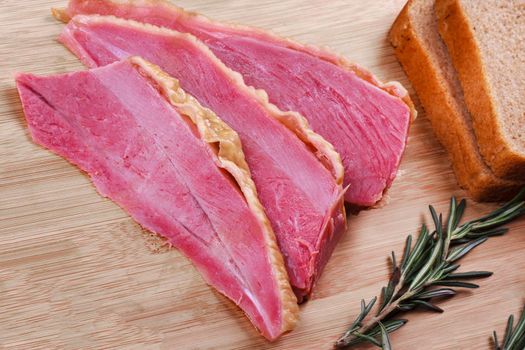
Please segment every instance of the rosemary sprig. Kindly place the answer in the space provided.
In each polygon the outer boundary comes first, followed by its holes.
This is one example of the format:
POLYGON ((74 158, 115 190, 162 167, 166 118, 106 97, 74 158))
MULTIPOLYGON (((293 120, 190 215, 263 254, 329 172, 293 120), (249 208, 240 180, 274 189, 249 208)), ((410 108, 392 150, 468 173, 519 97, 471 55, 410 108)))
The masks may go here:
POLYGON ((388 284, 381 289, 380 303, 376 296, 367 304, 363 299, 361 303, 361 311, 349 328, 335 343, 335 348, 341 349, 365 342, 371 343, 383 349, 391 349, 388 335, 403 326, 408 321, 397 317, 400 312, 406 312, 417 308, 440 313, 444 311, 434 304, 434 300, 445 297, 450 297, 456 294, 456 288, 476 288, 480 286, 467 281, 491 276, 492 272, 482 271, 456 272, 460 266, 457 262, 477 246, 485 242, 489 237, 506 234, 507 229, 502 226, 525 213, 525 188, 516 197, 498 209, 483 217, 459 224, 466 207, 466 202, 463 198, 458 204, 454 197, 451 198, 449 212, 445 222, 441 214, 438 215, 434 207, 429 206, 435 228, 431 232, 424 223, 414 244, 411 234, 407 237, 402 259, 398 262, 393 251, 391 256, 392 264, 391 275, 388 284), (376 314, 371 315, 371 310, 378 303, 376 314))
POLYGON ((521 350, 525 349, 525 307, 524 307, 520 318, 518 322, 514 328, 514 315, 509 316, 506 328, 504 337, 501 343, 499 341, 496 333, 494 330, 493 334, 494 350, 521 350))

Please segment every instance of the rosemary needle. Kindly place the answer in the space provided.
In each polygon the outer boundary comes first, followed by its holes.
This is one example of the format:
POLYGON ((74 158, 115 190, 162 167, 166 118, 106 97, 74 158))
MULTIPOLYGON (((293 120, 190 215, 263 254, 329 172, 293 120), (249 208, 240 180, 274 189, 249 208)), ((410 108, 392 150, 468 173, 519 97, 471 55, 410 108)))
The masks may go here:
POLYGON ((525 349, 525 307, 524 307, 520 318, 515 327, 514 324, 514 315, 509 316, 504 337, 501 343, 498 340, 496 332, 493 332, 494 349, 497 350, 521 350, 525 349))
MULTIPOLYGON (((467 204, 464 199, 458 203, 454 197, 451 198, 448 216, 445 222, 442 213, 438 215, 434 207, 429 206, 435 228, 430 231, 424 223, 414 244, 411 234, 407 237, 403 254, 399 263, 392 251, 392 271, 387 285, 382 288, 380 298, 375 297, 369 302, 361 301, 361 311, 349 328, 335 343, 335 348, 342 349, 361 343, 371 343, 384 350, 391 349, 389 334, 404 326, 407 320, 396 317, 401 312, 407 312, 417 308, 440 313, 444 311, 434 304, 436 299, 455 296, 457 288, 478 288, 478 285, 467 281, 491 276, 492 272, 482 271, 456 272, 460 266, 457 262, 477 246, 485 242, 489 237, 506 234, 507 228, 500 227, 525 213, 525 188, 516 197, 498 209, 482 217, 459 225, 467 204), (370 312, 377 303, 376 314, 370 312)), ((522 345, 523 338, 512 334, 509 341, 522 345)), ((524 315, 516 329, 522 331, 525 326, 524 315)), ((519 348, 497 348, 501 350, 513 350, 519 348)))

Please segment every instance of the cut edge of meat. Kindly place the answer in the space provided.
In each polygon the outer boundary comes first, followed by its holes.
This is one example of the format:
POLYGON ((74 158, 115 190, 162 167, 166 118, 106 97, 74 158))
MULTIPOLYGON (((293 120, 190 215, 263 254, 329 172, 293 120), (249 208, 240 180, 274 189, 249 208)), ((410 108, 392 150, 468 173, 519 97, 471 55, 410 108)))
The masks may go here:
MULTIPOLYGON (((306 53, 341 67, 346 70, 353 72, 360 78, 382 90, 394 97, 401 99, 409 108, 412 122, 417 116, 417 111, 411 98, 408 92, 401 83, 394 81, 383 82, 378 77, 362 66, 350 61, 332 49, 327 47, 319 47, 309 44, 304 44, 292 39, 276 34, 273 30, 259 28, 227 21, 216 21, 203 14, 193 11, 188 11, 181 7, 173 4, 167 0, 103 0, 118 5, 143 6, 163 6, 169 11, 173 11, 180 17, 185 17, 193 19, 209 25, 242 32, 250 36, 254 34, 264 37, 283 44, 287 47, 306 53)), ((74 1, 70 0, 67 8, 52 8, 52 15, 58 20, 66 23, 74 17, 69 8, 74 1)))
MULTIPOLYGON (((315 251, 319 252, 318 256, 314 259, 313 264, 310 268, 310 273, 311 283, 309 283, 309 290, 303 291, 300 297, 309 298, 318 280, 321 276, 323 271, 337 244, 345 232, 347 225, 347 220, 345 210, 341 212, 342 216, 341 220, 337 220, 333 213, 338 213, 338 206, 342 206, 344 209, 344 197, 345 193, 344 191, 340 193, 340 197, 336 200, 326 216, 321 229, 321 235, 319 236, 315 246, 315 251), (323 243, 325 244, 323 249, 321 249, 323 243)), ((303 302, 302 298, 299 303, 303 302)))
POLYGON ((139 67, 140 71, 145 74, 156 83, 162 94, 172 105, 176 107, 178 112, 190 118, 192 122, 197 128, 201 139, 209 144, 218 146, 217 166, 225 170, 232 175, 243 194, 250 208, 262 226, 269 255, 270 261, 279 290, 282 304, 282 333, 293 329, 298 319, 298 308, 296 296, 291 288, 283 258, 279 249, 275 235, 262 205, 259 201, 255 185, 251 177, 250 171, 245 160, 240 139, 237 133, 232 129, 211 110, 202 106, 194 97, 186 93, 180 86, 178 80, 170 76, 155 65, 137 56, 129 58, 131 63, 139 67))
MULTIPOLYGON (((344 170, 340 155, 330 143, 320 135, 314 132, 305 118, 297 112, 293 111, 283 111, 269 101, 268 94, 263 90, 255 88, 246 84, 241 74, 231 69, 215 56, 208 46, 191 34, 187 33, 183 33, 163 27, 120 18, 114 16, 88 15, 78 15, 70 18, 65 10, 52 9, 54 17, 62 21, 75 21, 79 23, 95 23, 98 21, 112 21, 116 24, 123 25, 127 25, 153 33, 171 36, 181 36, 192 42, 216 64, 223 72, 227 74, 238 87, 253 97, 258 102, 277 120, 296 135, 302 142, 306 144, 319 160, 333 175, 338 185, 342 185, 344 176, 344 170)), ((85 53, 78 51, 74 53, 89 67, 94 67, 90 57, 85 53)), ((63 31, 58 40, 62 42, 71 50, 82 50, 74 45, 67 45, 69 40, 63 31)))

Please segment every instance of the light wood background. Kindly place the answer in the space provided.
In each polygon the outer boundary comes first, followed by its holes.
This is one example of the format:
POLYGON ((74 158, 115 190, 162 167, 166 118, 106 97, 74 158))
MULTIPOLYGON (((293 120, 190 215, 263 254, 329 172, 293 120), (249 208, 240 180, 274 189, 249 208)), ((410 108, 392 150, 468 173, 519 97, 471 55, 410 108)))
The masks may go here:
MULTIPOLYGON (((50 16, 49 7, 65 5, 65 1, 32 0, 28 1, 0 0, 0 349, 101 349, 105 348, 168 349, 328 349, 357 313, 360 299, 375 296, 387 279, 387 257, 392 249, 399 252, 407 234, 416 232, 426 213, 429 202, 446 211, 450 195, 465 195, 457 186, 446 155, 434 137, 423 111, 411 129, 408 147, 398 177, 390 191, 388 205, 349 217, 349 230, 337 248, 315 291, 314 298, 302 307, 300 323, 294 331, 273 344, 267 343, 233 304, 207 286, 189 262, 175 250, 153 253, 140 228, 117 206, 97 194, 85 175, 62 159, 35 145, 29 139, 13 80, 14 73, 19 71, 47 74, 84 69, 75 57, 54 40, 63 26, 50 16)), ((402 0, 365 1, 361 0, 180 0, 178 4, 221 20, 228 20, 264 27, 307 43, 326 45, 368 67, 385 80, 398 80, 409 85, 386 39, 386 33, 403 4, 402 0)), ((523 219, 510 225, 512 229, 508 236, 493 239, 473 252, 464 262, 464 269, 494 270, 495 276, 481 282, 481 289, 466 292, 439 305, 447 311, 441 315, 422 313, 411 315, 409 323, 392 337, 395 349, 489 349, 489 337, 493 329, 502 332, 508 314, 518 312, 525 298, 525 223, 523 219)), ((487 212, 493 205, 471 203, 467 216, 472 216, 487 212)))

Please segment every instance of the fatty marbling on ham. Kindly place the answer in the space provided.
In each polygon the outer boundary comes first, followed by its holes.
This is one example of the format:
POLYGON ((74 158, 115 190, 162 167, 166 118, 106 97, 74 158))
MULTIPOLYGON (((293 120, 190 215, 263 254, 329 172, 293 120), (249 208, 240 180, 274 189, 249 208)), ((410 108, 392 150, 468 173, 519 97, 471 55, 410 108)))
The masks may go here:
POLYGON ((67 159, 88 173, 99 192, 117 203, 144 227, 163 236, 190 259, 208 283, 239 305, 265 337, 272 340, 294 326, 298 309, 272 230, 257 197, 255 187, 244 159, 237 134, 211 112, 203 108, 180 88, 177 82, 141 59, 135 58, 88 71, 45 77, 22 74, 17 77, 17 85, 31 134, 35 141, 67 159))
POLYGON ((395 177, 405 147, 411 114, 416 114, 407 92, 397 83, 382 84, 368 71, 332 53, 310 46, 305 46, 258 29, 215 22, 197 14, 188 12, 163 0, 71 0, 68 7, 60 16, 64 19, 80 14, 113 15, 193 34, 201 40, 230 68, 242 74, 247 84, 265 90, 268 94, 271 102, 281 109, 300 112, 308 121, 313 130, 332 143, 341 156, 345 171, 344 186, 351 185, 344 196, 349 203, 368 207, 381 199, 383 193, 391 184, 395 177))
POLYGON ((230 70, 201 42, 191 35, 123 19, 100 16, 76 16, 67 25, 59 39, 89 67, 102 66, 133 55, 140 56, 156 64, 180 81, 181 87, 214 112, 239 134, 247 161, 259 196, 274 230, 287 267, 291 284, 299 300, 307 297, 333 250, 346 225, 343 203, 342 178, 342 166, 339 157, 330 144, 309 129, 305 120, 295 112, 282 112, 268 102, 264 92, 247 87, 239 74, 230 70))

